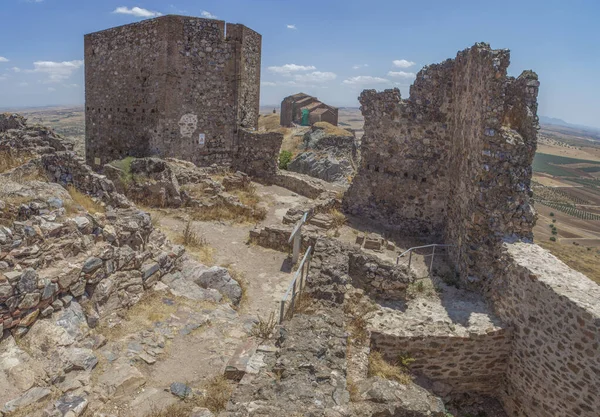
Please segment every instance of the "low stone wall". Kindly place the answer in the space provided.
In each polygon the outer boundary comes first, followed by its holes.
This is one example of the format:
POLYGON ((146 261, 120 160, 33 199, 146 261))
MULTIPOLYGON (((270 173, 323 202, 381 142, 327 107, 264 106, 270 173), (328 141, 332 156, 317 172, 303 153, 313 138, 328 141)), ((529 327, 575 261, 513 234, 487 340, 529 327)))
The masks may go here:
POLYGON ((514 327, 514 341, 506 375, 506 387, 501 396, 504 406, 511 416, 526 417, 569 416, 597 416, 600 409, 600 309, 600 287, 582 274, 573 270, 539 246, 525 243, 504 244, 503 253, 496 265, 498 271, 490 292, 496 312, 501 319, 514 327))
MULTIPOLYGON (((0 331, 13 328, 22 333, 40 316, 46 316, 68 304, 70 300, 87 294, 99 317, 116 309, 131 306, 139 300, 143 292, 176 266, 184 251, 183 247, 169 245, 164 236, 154 231, 149 215, 136 209, 118 210, 104 214, 79 216, 71 219, 61 218, 64 208, 52 211, 46 209, 47 203, 40 201, 32 203, 48 214, 34 215, 21 222, 15 222, 12 228, 2 227, 0 247, 2 266, 0 270, 0 331)), ((88 316, 94 318, 90 311, 88 316)))
POLYGON ((382 260, 374 256, 357 251, 349 253, 349 264, 348 273, 352 279, 353 286, 364 289, 369 296, 384 300, 403 300, 406 296, 406 290, 409 284, 414 281, 414 276, 408 268, 404 266, 397 266, 382 260))
POLYGON ((403 354, 416 360, 410 365, 411 371, 418 375, 422 375, 434 382, 434 390, 438 395, 446 396, 450 394, 471 393, 478 393, 495 395, 502 385, 511 348, 510 332, 505 329, 498 329, 485 333, 475 333, 463 337, 451 334, 443 335, 429 335, 425 333, 413 335, 399 335, 382 333, 375 331, 371 332, 371 348, 381 351, 386 358, 392 361, 398 360, 398 355, 403 354))
POLYGON ((275 132, 263 133, 258 133, 240 129, 237 140, 238 142, 234 156, 232 166, 233 169, 248 174, 256 180, 271 183, 278 170, 278 158, 283 139, 283 135, 275 132))
POLYGON ((107 204, 116 207, 124 208, 131 207, 131 204, 124 195, 118 193, 113 182, 104 176, 96 173, 87 165, 85 165, 84 160, 76 155, 72 152, 56 152, 47 154, 41 156, 41 163, 51 180, 65 186, 71 185, 81 192, 98 198, 107 204))
POLYGON ((275 177, 273 183, 308 198, 315 199, 319 197, 322 193, 326 191, 326 188, 321 180, 314 179, 305 175, 294 173, 287 171, 279 171, 275 177))
MULTIPOLYGON (((291 252, 291 244, 288 242, 294 227, 289 225, 273 225, 251 230, 249 236, 250 242, 266 248, 268 248, 283 252, 291 252)), ((306 251, 310 245, 314 247, 317 237, 314 233, 303 233, 302 237, 301 250, 306 251)))

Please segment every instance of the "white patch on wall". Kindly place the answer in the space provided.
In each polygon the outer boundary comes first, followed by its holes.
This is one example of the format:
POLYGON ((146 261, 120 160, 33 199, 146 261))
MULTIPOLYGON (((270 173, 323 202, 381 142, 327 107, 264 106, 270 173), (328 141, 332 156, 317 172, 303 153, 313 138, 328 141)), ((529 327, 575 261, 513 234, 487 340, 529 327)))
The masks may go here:
POLYGON ((205 144, 205 133, 200 133, 199 136, 199 142, 198 142, 200 146, 204 146, 205 144))
POLYGON ((197 123, 198 119, 196 115, 192 114, 186 114, 181 117, 179 122, 180 132, 181 136, 191 138, 196 130, 197 128, 197 123))

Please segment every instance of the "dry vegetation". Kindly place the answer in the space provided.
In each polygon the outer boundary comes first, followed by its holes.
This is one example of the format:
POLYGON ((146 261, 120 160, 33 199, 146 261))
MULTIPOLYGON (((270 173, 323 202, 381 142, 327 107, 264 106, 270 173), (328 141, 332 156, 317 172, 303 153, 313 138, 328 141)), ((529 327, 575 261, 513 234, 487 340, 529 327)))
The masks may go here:
POLYGON ((199 396, 184 400, 178 402, 161 409, 155 409, 144 417, 189 417, 192 411, 196 407, 203 407, 208 409, 214 413, 218 413, 224 410, 231 396, 233 389, 230 383, 222 376, 216 376, 201 387, 204 392, 203 396, 199 396))
POLYGON ((0 173, 3 173, 20 166, 28 162, 33 158, 32 154, 25 152, 19 152, 14 150, 8 149, 0 149, 0 173))
POLYGON ((174 241, 179 244, 185 246, 189 253, 197 258, 201 262, 206 265, 212 265, 214 262, 214 248, 208 244, 207 240, 197 232, 193 226, 192 221, 188 220, 182 234, 175 237, 174 241))
POLYGON ((277 320, 275 318, 275 313, 271 312, 268 319, 264 319, 260 316, 258 317, 258 321, 256 322, 251 330, 251 336, 263 341, 270 339, 277 324, 277 320))
POLYGON ((371 351, 369 357, 368 372, 368 376, 371 377, 377 376, 382 378, 396 381, 404 385, 408 385, 413 381, 408 371, 408 367, 413 360, 408 357, 401 356, 396 363, 391 363, 385 360, 380 351, 371 351))
POLYGON ((535 242, 546 249, 570 267, 582 273, 600 285, 600 249, 580 246, 555 243, 542 241, 535 242))
POLYGON ((327 135, 352 137, 354 135, 348 131, 337 126, 331 124, 327 122, 318 122, 313 125, 317 128, 319 128, 324 129, 327 135))
POLYGON ((99 333, 106 337, 109 340, 117 340, 127 335, 135 333, 146 328, 151 327, 157 322, 166 320, 172 315, 176 313, 178 309, 183 307, 198 311, 212 306, 211 302, 205 301, 199 302, 180 297, 169 295, 169 298, 176 299, 177 303, 166 303, 162 300, 164 295, 158 292, 146 292, 138 303, 128 309, 123 311, 120 315, 122 319, 118 324, 112 325, 107 321, 102 321, 102 324, 97 328, 99 333))
POLYGON ((332 220, 334 229, 338 229, 344 225, 347 221, 346 217, 342 212, 335 208, 332 208, 328 213, 332 220))
POLYGON ((67 190, 72 200, 65 202, 67 213, 72 214, 76 214, 82 209, 88 212, 93 214, 100 213, 105 213, 105 208, 101 204, 97 202, 89 196, 77 190, 73 185, 67 186, 67 190))

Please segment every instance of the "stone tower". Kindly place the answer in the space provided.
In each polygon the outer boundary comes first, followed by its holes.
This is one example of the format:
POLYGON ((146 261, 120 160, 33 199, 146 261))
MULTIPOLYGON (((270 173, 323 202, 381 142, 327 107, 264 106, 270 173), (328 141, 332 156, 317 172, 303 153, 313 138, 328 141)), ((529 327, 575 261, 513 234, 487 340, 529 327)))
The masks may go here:
POLYGON ((142 157, 149 156, 174 157, 191 161, 198 165, 231 164, 239 128, 258 129, 261 53, 262 36, 240 24, 227 24, 223 21, 170 15, 85 35, 86 119, 86 158, 89 165, 96 166, 129 156, 142 157))

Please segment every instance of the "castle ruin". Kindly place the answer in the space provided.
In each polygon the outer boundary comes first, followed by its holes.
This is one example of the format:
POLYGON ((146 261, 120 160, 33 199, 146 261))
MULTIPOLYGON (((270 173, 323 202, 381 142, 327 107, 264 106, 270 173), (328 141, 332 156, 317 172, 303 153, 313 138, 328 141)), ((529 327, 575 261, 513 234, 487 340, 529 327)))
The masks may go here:
POLYGON ((222 165, 232 164, 239 149, 242 129, 256 130, 258 126, 262 35, 240 24, 232 24, 217 20, 170 15, 85 35, 86 118, 86 160, 94 167, 129 156, 140 157, 154 156, 184 159, 201 166, 216 163, 222 165))

